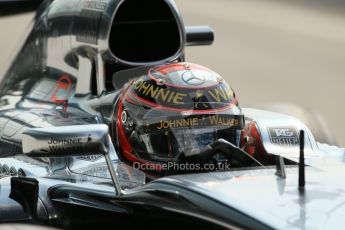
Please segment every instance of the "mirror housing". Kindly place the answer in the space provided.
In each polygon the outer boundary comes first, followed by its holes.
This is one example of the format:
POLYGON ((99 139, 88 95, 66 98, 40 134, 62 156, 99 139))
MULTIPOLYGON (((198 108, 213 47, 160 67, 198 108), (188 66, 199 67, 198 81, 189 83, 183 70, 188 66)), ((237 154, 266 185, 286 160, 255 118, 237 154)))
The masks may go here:
POLYGON ((187 26, 185 27, 186 35, 186 46, 195 46, 208 45, 212 45, 212 44, 214 40, 214 33, 213 29, 209 26, 187 26))
POLYGON ((53 157, 66 156, 80 156, 100 154, 104 155, 109 151, 108 140, 108 127, 105 125, 81 125, 76 126, 67 126, 48 128, 37 128, 28 130, 23 133, 22 144, 23 153, 31 157, 48 157, 55 156, 53 157))
POLYGON ((53 157, 76 156, 80 156, 100 154, 104 156, 115 190, 115 194, 117 197, 121 195, 122 191, 119 180, 111 160, 110 154, 116 154, 113 144, 109 135, 108 126, 103 124, 94 124, 90 125, 85 125, 67 126, 44 128, 37 128, 29 129, 23 132, 22 144, 23 154, 33 157, 53 157))

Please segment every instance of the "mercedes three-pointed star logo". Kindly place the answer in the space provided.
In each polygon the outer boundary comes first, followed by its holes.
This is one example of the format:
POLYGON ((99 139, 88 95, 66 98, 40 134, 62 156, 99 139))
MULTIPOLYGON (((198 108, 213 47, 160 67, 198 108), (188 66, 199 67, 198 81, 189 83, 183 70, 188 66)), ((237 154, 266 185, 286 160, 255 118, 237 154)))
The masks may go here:
POLYGON ((182 80, 186 83, 190 85, 200 85, 204 83, 205 82, 205 78, 204 76, 199 74, 200 75, 197 75, 191 71, 187 71, 185 72, 184 72, 182 76, 182 80))

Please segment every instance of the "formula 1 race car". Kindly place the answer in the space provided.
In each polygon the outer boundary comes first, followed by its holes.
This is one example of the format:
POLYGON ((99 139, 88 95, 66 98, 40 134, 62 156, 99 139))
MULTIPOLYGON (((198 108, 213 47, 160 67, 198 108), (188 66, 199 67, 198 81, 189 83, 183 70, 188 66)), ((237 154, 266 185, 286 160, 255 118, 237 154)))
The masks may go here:
POLYGON ((139 227, 145 229, 170 228, 178 223, 178 228, 219 229, 339 229, 343 227, 342 217, 345 212, 345 182, 337 178, 345 172, 344 149, 317 142, 308 127, 298 119, 287 115, 251 108, 241 108, 232 89, 221 76, 205 67, 186 62, 184 50, 186 46, 213 44, 213 30, 207 26, 185 27, 173 0, 138 1, 134 0, 44 0, 38 9, 31 30, 15 58, 4 71, 0 91, 0 222, 9 227, 14 223, 21 223, 17 228, 25 229, 35 225, 73 229, 116 227, 139 227))

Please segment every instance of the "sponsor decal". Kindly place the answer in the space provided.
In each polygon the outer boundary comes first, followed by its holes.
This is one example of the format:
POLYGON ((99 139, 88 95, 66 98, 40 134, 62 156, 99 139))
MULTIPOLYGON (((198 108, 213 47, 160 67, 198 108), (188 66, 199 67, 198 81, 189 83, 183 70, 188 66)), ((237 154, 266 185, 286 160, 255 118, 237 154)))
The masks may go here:
POLYGON ((98 40, 99 26, 101 20, 102 14, 102 12, 87 9, 83 9, 85 10, 82 10, 80 16, 76 22, 75 26, 76 34, 76 40, 80 42, 83 42, 91 44, 98 44, 98 40))
POLYGON ((104 156, 98 155, 93 155, 91 156, 77 156, 76 159, 80 160, 93 162, 98 160, 104 156))
POLYGON ((49 150, 51 152, 55 152, 71 150, 75 149, 79 149, 81 144, 85 142, 85 141, 82 140, 82 138, 51 138, 48 140, 49 150))
POLYGON ((269 127, 268 130, 270 138, 271 143, 273 144, 282 146, 287 147, 294 147, 299 146, 299 135, 297 129, 294 127, 269 127))
POLYGON ((185 99, 188 95, 185 93, 180 93, 173 90, 160 85, 155 84, 153 81, 145 81, 142 79, 138 79, 133 86, 133 88, 136 94, 142 97, 148 98, 152 101, 156 101, 157 100, 172 104, 178 105, 179 104, 184 104, 185 99))
MULTIPOLYGON (((140 98, 152 103, 157 104, 168 107, 181 108, 191 109, 191 105, 193 103, 192 109, 199 109, 201 110, 210 109, 208 103, 224 103, 223 105, 219 104, 212 104, 215 106, 224 106, 224 104, 228 104, 232 101, 234 94, 230 87, 226 84, 219 84, 209 88, 202 88, 195 90, 181 88, 175 87, 169 87, 165 85, 157 84, 157 82, 153 80, 142 77, 134 82, 131 88, 132 93, 140 98)), ((195 83, 196 81, 194 78, 193 80, 195 83)), ((197 80, 201 82, 201 79, 197 80)))
POLYGON ((87 175, 104 178, 110 177, 108 170, 108 168, 105 164, 105 166, 97 166, 93 167, 90 169, 82 172, 82 174, 87 175))
POLYGON ((75 144, 79 144, 83 143, 81 138, 52 138, 52 137, 48 140, 48 144, 51 145, 55 145, 59 144, 62 145, 75 144))
POLYGON ((210 127, 222 127, 240 129, 244 128, 244 122, 242 116, 232 115, 195 115, 193 116, 172 118, 168 120, 161 120, 157 123, 149 124, 146 125, 145 132, 150 132, 166 130, 177 128, 210 127))
POLYGON ((67 151, 71 151, 75 150, 75 151, 79 150, 85 146, 87 146, 85 144, 91 141, 92 141, 91 135, 86 136, 88 137, 73 137, 67 138, 55 137, 51 137, 49 138, 47 143, 49 147, 48 151, 53 152, 67 151))
POLYGON ((84 3, 84 7, 82 8, 89 9, 103 11, 106 9, 107 4, 105 2, 101 1, 85 1, 84 3))
POLYGON ((203 109, 201 108, 208 109, 210 106, 206 103, 204 102, 208 100, 206 99, 205 98, 205 97, 202 91, 201 90, 197 90, 195 94, 195 97, 193 98, 194 104, 195 102, 194 107, 196 109, 203 109))

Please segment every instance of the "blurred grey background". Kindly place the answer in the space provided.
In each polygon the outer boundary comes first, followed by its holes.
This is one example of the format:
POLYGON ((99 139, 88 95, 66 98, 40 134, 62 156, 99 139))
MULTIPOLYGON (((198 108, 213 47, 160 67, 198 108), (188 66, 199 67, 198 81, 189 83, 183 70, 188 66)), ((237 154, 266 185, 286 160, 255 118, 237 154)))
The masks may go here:
MULTIPOLYGON (((187 48, 187 60, 207 66, 218 72, 229 81, 236 92, 242 106, 245 107, 274 102, 286 102, 300 104, 318 112, 325 118, 341 146, 345 146, 345 123, 343 119, 345 112, 345 15, 345 1, 340 0, 199 0, 175 0, 181 11, 186 25, 199 25, 206 24, 212 26, 215 31, 215 44, 210 47, 195 47, 187 48)), ((20 39, 30 21, 32 14, 25 14, 12 17, 0 18, 0 67, 4 64, 20 39)))

